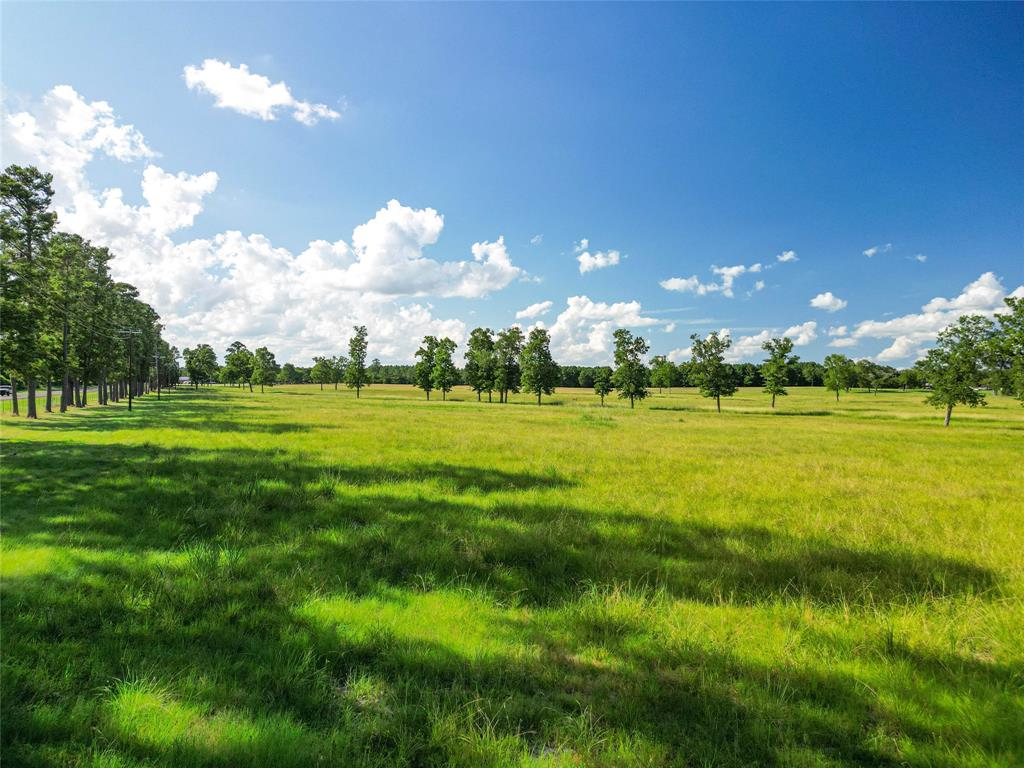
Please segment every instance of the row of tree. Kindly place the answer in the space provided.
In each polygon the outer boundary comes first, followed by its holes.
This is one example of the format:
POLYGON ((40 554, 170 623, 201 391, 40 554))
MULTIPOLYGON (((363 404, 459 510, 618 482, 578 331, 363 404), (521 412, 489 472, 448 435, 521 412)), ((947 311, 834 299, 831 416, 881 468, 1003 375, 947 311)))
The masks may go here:
POLYGON ((162 340, 158 314, 140 299, 134 286, 111 279, 109 264, 113 254, 76 235, 57 230, 57 215, 52 209, 52 176, 32 167, 10 165, 0 176, 0 322, 0 374, 11 387, 13 413, 20 415, 19 389, 23 384, 27 390, 26 417, 37 418, 37 390, 45 386, 45 411, 53 411, 55 387, 59 387, 59 411, 88 405, 90 385, 95 389, 98 404, 144 394, 151 389, 172 386, 179 380, 178 351, 162 340))
POLYGON ((307 371, 308 377, 295 381, 296 367, 289 364, 281 366, 277 363, 275 354, 265 346, 251 352, 242 341, 234 341, 225 351, 224 364, 219 366, 213 347, 205 343, 183 350, 185 369, 190 384, 196 388, 204 384, 220 383, 240 387, 248 386, 251 393, 258 384, 263 392, 266 386, 272 386, 280 380, 284 383, 319 383, 322 389, 324 383, 344 383, 355 390, 358 398, 362 388, 370 383, 369 372, 366 362, 368 333, 365 326, 356 326, 349 342, 349 355, 331 358, 321 357, 314 358, 315 364, 307 371), (287 379, 282 376, 285 372, 289 373, 287 379))
MULTIPOLYGON (((984 404, 983 387, 1024 398, 1024 299, 1010 297, 993 321, 978 315, 965 316, 939 334, 934 348, 911 368, 902 371, 867 360, 853 361, 841 354, 828 355, 823 364, 798 361, 789 338, 773 338, 762 345, 768 357, 760 364, 725 362, 731 339, 716 332, 692 336, 692 360, 677 365, 658 355, 647 365, 648 342, 624 329, 615 331, 614 367, 557 366, 550 351, 550 333, 539 327, 526 334, 517 326, 495 332, 488 328, 475 328, 470 335, 461 371, 453 360, 457 346, 450 338, 425 337, 412 366, 366 364, 368 336, 365 326, 355 326, 346 356, 317 357, 310 368, 279 364, 266 346, 251 351, 239 340, 228 346, 222 366, 210 344, 183 350, 185 370, 194 386, 215 382, 249 387, 288 383, 344 384, 357 392, 370 383, 413 383, 427 394, 440 390, 443 400, 455 385, 465 383, 478 395, 508 403, 508 393, 528 392, 540 400, 559 386, 592 386, 602 400, 613 391, 633 405, 647 397, 650 387, 696 386, 721 409, 721 398, 733 395, 739 386, 762 386, 774 405, 790 385, 823 385, 838 396, 852 388, 930 388, 928 402, 944 409, 947 426, 955 406, 984 404)), ((38 386, 45 381, 47 412, 53 409, 54 383, 60 383, 60 411, 88 404, 89 385, 95 386, 100 404, 177 384, 180 373, 178 350, 163 341, 158 316, 130 284, 112 280, 109 268, 112 253, 76 235, 57 231, 51 175, 12 164, 0 176, 0 320, 0 373, 11 384, 13 413, 19 413, 18 386, 24 382, 28 396, 26 415, 35 419, 38 386)))
MULTIPOLYGON (((929 388, 928 403, 945 408, 947 426, 954 406, 984 404, 983 385, 1024 398, 1024 299, 1007 298, 1007 313, 997 313, 994 322, 980 316, 966 316, 939 334, 935 348, 912 368, 901 371, 866 360, 855 362, 842 354, 830 354, 821 366, 821 383, 838 398, 857 385, 875 391, 881 388, 929 388)), ((741 385, 750 385, 744 365, 757 370, 756 385, 762 386, 774 409, 778 397, 786 396, 799 362, 788 337, 770 339, 761 345, 767 356, 759 366, 731 364, 725 360, 732 340, 714 331, 704 337, 692 334, 691 361, 675 365, 662 356, 653 357, 649 368, 644 362, 649 349, 646 340, 622 328, 614 332, 614 367, 572 368, 572 385, 592 386, 602 402, 612 392, 634 404, 647 397, 652 387, 696 386, 704 397, 713 398, 720 413, 722 398, 732 396, 741 385)), ((517 325, 496 333, 487 327, 471 331, 461 372, 455 364, 456 342, 446 337, 426 336, 416 354, 417 363, 408 371, 412 383, 429 395, 439 390, 444 400, 456 384, 467 384, 481 401, 485 392, 490 403, 497 392, 499 403, 507 403, 509 393, 527 392, 536 396, 538 404, 566 379, 566 369, 555 364, 550 348, 550 335, 542 328, 532 329, 527 337, 517 325)), ((271 353, 262 347, 252 354, 238 341, 227 349, 224 366, 218 370, 213 351, 207 344, 185 352, 186 367, 194 382, 219 380, 231 384, 273 384, 280 372, 271 353)), ((317 357, 305 380, 321 385, 342 382, 358 391, 374 381, 379 360, 366 367, 367 330, 359 326, 349 343, 349 356, 317 357)))

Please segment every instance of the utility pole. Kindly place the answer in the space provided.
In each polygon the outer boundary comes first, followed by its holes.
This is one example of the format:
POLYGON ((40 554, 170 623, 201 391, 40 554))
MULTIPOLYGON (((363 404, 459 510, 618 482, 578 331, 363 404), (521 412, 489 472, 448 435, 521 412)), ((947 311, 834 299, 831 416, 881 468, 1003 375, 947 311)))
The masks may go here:
POLYGON ((128 339, 128 411, 132 412, 132 404, 134 383, 133 378, 134 373, 133 368, 133 344, 134 336, 142 334, 140 329, 122 329, 120 332, 121 335, 126 335, 128 339))
POLYGON ((160 373, 159 362, 161 358, 160 354, 158 352, 154 354, 154 358, 156 367, 157 390, 158 398, 158 402, 161 398, 161 386, 160 373))

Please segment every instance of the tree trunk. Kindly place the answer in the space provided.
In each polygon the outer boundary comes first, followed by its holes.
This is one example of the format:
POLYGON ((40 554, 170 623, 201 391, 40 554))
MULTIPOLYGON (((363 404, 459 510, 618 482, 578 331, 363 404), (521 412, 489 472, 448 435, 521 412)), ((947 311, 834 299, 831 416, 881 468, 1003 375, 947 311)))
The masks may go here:
POLYGON ((541 392, 538 391, 537 396, 537 404, 540 405, 541 405, 541 392))
POLYGON ((82 403, 80 381, 76 379, 73 384, 74 390, 74 403, 76 408, 82 407, 82 403))
POLYGON ((52 385, 52 381, 48 375, 47 379, 46 394, 46 400, 45 409, 47 413, 52 413, 52 396, 53 392, 52 385))
POLYGON ((27 397, 28 399, 26 417, 32 419, 37 419, 36 396, 36 388, 34 376, 27 376, 27 397))
POLYGON ((10 377, 12 410, 12 414, 16 416, 20 415, 19 408, 18 391, 17 387, 18 383, 14 377, 10 377))
POLYGON ((88 382, 86 378, 83 378, 82 383, 82 396, 81 401, 82 407, 87 407, 88 403, 87 393, 88 387, 88 382))
POLYGON ((716 400, 717 412, 721 414, 720 395, 716 395, 716 400))
POLYGON ((603 392, 600 396, 601 404, 602 408, 604 405, 604 396, 603 392))
POLYGON ((65 414, 70 400, 70 375, 68 362, 69 330, 69 325, 67 315, 67 307, 65 301, 65 306, 62 336, 62 360, 63 370, 61 400, 60 412, 65 414))
POLYGON ((323 391, 323 384, 324 383, 320 382, 320 391, 323 391))
POLYGON ((249 385, 250 393, 254 392, 251 380, 249 381, 249 385))
POLYGON ((358 400, 360 397, 360 393, 361 387, 357 386, 356 389, 356 394, 358 400))
POLYGON ((839 400, 839 391, 837 388, 836 393, 836 402, 840 401, 839 400))
POLYGON ((774 410, 775 407, 776 399, 776 395, 773 391, 772 395, 771 406, 774 410))
POLYGON ((446 398, 447 390, 442 389, 442 393, 443 401, 446 401, 446 398))
POLYGON ((482 392, 478 390, 477 392, 478 396, 478 402, 481 402, 482 398, 482 392))
POLYGON ((426 398, 428 402, 430 399, 430 390, 425 390, 426 394, 426 398))
POLYGON ((634 407, 634 396, 632 395, 630 395, 630 404, 632 410, 634 407))
POLYGON ((490 390, 488 393, 488 402, 491 403, 492 403, 492 393, 490 390))
POLYGON ((950 423, 952 410, 953 410, 953 405, 948 403, 947 407, 944 422, 944 426, 948 427, 950 423))

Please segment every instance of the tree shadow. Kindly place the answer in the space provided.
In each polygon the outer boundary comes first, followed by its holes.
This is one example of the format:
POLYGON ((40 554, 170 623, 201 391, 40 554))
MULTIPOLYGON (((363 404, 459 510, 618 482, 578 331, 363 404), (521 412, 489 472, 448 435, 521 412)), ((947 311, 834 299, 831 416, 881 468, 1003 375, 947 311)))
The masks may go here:
POLYGON ((83 408, 72 408, 65 413, 34 421, 26 420, 18 424, 29 430, 48 433, 83 432, 105 432, 127 430, 154 429, 183 430, 222 433, 256 433, 279 434, 294 432, 308 432, 328 428, 323 425, 275 421, 264 418, 238 419, 237 415, 240 410, 260 407, 259 403, 235 400, 222 400, 218 391, 196 390, 183 390, 165 396, 159 401, 154 393, 135 399, 131 413, 127 410, 126 401, 107 407, 91 404, 83 408), (220 412, 211 406, 220 406, 220 412))
POLYGON ((639 585, 707 603, 751 603, 781 599, 808 600, 821 605, 885 605, 959 594, 982 595, 999 589, 1000 577, 986 568, 944 556, 902 549, 859 549, 821 538, 802 538, 756 526, 723 526, 608 509, 584 509, 536 494, 571 488, 574 483, 560 475, 509 471, 436 462, 377 465, 323 463, 283 451, 235 448, 222 450, 84 445, 49 441, 7 441, 4 451, 4 533, 20 540, 49 543, 70 539, 80 548, 145 550, 174 548, 230 536, 236 545, 259 551, 269 568, 283 568, 273 548, 260 549, 285 537, 302 539, 301 551, 286 555, 309 572, 349 585, 370 582, 407 583, 414 578, 440 585, 461 579, 539 605, 567 602, 592 585, 639 585))
POLYGON ((967 743, 995 759, 1024 750, 1004 726, 1018 713, 1003 694, 1019 684, 1021 671, 997 665, 962 666, 894 645, 892 651, 930 686, 1004 715, 935 733, 898 707, 885 706, 853 676, 758 663, 715 648, 661 638, 636 618, 592 608, 592 597, 620 590, 716 605, 752 605, 782 601, 858 609, 964 595, 1001 596, 1000 575, 970 563, 905 549, 867 550, 753 526, 723 526, 572 505, 573 482, 557 474, 505 471, 439 462, 351 465, 318 462, 286 451, 101 445, 36 440, 4 443, 2 535, 19 546, 61 550, 54 560, 4 579, 3 747, 5 762, 20 765, 52 744, 107 748, 132 759, 164 765, 383 765, 504 764, 486 750, 519 749, 534 757, 567 753, 572 763, 616 765, 630 748, 649 755, 648 764, 780 766, 816 760, 842 765, 904 765, 889 744, 907 738, 940 763, 942 743, 967 743), (150 739, 136 720, 115 720, 111 682, 139 674, 171 698, 155 698, 156 725, 172 715, 175 695, 203 703, 176 741, 150 739), (400 607, 430 625, 435 603, 416 601, 433 594, 476 596, 461 614, 433 619, 450 627, 452 643, 415 634, 399 620, 388 624, 383 606, 400 607), (321 599, 364 611, 364 622, 304 610, 321 599), (457 651, 458 634, 476 631, 487 652, 457 651), (360 680, 379 681, 381 702, 355 691, 360 680), (225 746, 232 726, 251 735, 225 746), (61 716, 41 719, 40 706, 61 716))

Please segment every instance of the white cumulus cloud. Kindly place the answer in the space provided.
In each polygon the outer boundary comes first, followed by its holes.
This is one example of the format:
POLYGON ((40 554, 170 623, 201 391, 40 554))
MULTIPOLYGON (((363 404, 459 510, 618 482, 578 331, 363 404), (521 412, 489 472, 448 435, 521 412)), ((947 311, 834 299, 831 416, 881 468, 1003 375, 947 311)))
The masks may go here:
POLYGON ((296 99, 283 81, 274 83, 267 77, 251 72, 245 63, 235 67, 230 63, 211 58, 203 61, 200 66, 187 65, 184 69, 184 78, 189 89, 203 91, 212 95, 218 108, 230 109, 244 115, 264 120, 275 120, 281 111, 289 112, 296 121, 308 126, 314 125, 322 119, 335 120, 340 117, 340 113, 324 104, 312 103, 296 99))
POLYGON ((4 163, 33 163, 53 174, 55 179, 55 202, 59 205, 68 204, 75 193, 88 187, 84 172, 86 165, 100 154, 126 163, 156 156, 146 143, 142 133, 132 125, 121 121, 107 101, 86 101, 71 85, 58 85, 45 94, 40 104, 32 105, 30 110, 4 114, 2 137, 4 163))
POLYGON ((100 154, 130 163, 155 157, 135 128, 120 121, 106 102, 89 102, 68 86, 57 86, 35 108, 6 116, 3 123, 4 158, 54 171, 55 200, 61 227, 112 249, 112 277, 137 285, 141 297, 159 311, 167 339, 180 347, 206 341, 220 351, 237 338, 252 346, 269 345, 281 360, 307 364, 313 355, 340 353, 350 326, 361 323, 371 328, 370 355, 392 360, 409 360, 423 334, 447 335, 461 343, 467 334, 462 319, 437 317, 430 297, 482 297, 526 276, 510 259, 503 237, 475 242, 470 249, 471 258, 452 261, 429 258, 423 251, 437 244, 445 218, 431 208, 414 209, 393 200, 353 230, 351 240, 314 238, 299 254, 273 244, 265 235, 230 230, 204 238, 178 238, 202 213, 207 197, 215 192, 219 179, 215 172, 170 172, 150 162, 142 169, 139 204, 131 203, 119 186, 96 191, 89 182, 86 166, 100 154))
POLYGON ((799 325, 792 326, 779 333, 777 329, 765 329, 755 334, 733 337, 729 329, 725 328, 721 329, 720 335, 730 337, 732 343, 725 355, 726 360, 732 362, 761 360, 765 354, 762 345, 773 338, 788 336, 793 342, 794 346, 806 346, 817 338, 817 323, 813 321, 808 321, 799 325))
POLYGON ((794 250, 788 250, 781 253, 776 256, 776 260, 783 263, 790 262, 799 261, 797 254, 794 250))
MULTIPOLYGON (((978 314, 990 317, 1003 306, 1003 300, 1008 294, 1000 279, 993 272, 985 272, 963 288, 954 298, 936 297, 926 303, 919 313, 908 314, 883 321, 867 320, 858 324, 851 333, 852 337, 858 339, 870 338, 890 340, 891 344, 875 357, 880 361, 904 360, 922 356, 940 331, 957 321, 964 314, 978 314)), ((1020 285, 1010 295, 1024 295, 1024 285, 1020 285)))
POLYGON ((810 301, 810 307, 824 310, 828 312, 836 312, 846 307, 848 302, 836 296, 830 291, 816 295, 810 301))
POLYGON ((574 246, 574 250, 577 254, 580 274, 584 274, 591 271, 602 269, 619 264, 621 259, 621 253, 617 250, 600 251, 590 252, 590 244, 588 238, 583 238, 574 246))
MULTIPOLYGON (((681 292, 689 292, 699 295, 706 295, 710 293, 720 293, 724 296, 730 298, 734 296, 733 286, 737 278, 745 274, 752 274, 761 272, 764 267, 761 263, 755 263, 751 265, 738 265, 722 267, 712 265, 711 272, 717 276, 720 280, 706 283, 701 282, 696 275, 686 278, 669 278, 660 282, 661 287, 667 290, 681 292)), ((755 284, 755 290, 759 290, 755 284)))
POLYGON ((609 363, 613 344, 613 332, 620 327, 641 328, 659 324, 660 320, 642 316, 642 305, 636 301, 611 303, 595 302, 586 296, 574 296, 567 299, 566 307, 558 316, 549 329, 551 336, 551 347, 555 357, 560 362, 570 364, 609 363))
POLYGON ((529 306, 519 311, 515 315, 515 319, 530 319, 542 316, 548 312, 553 305, 552 301, 548 300, 529 305, 529 306))

